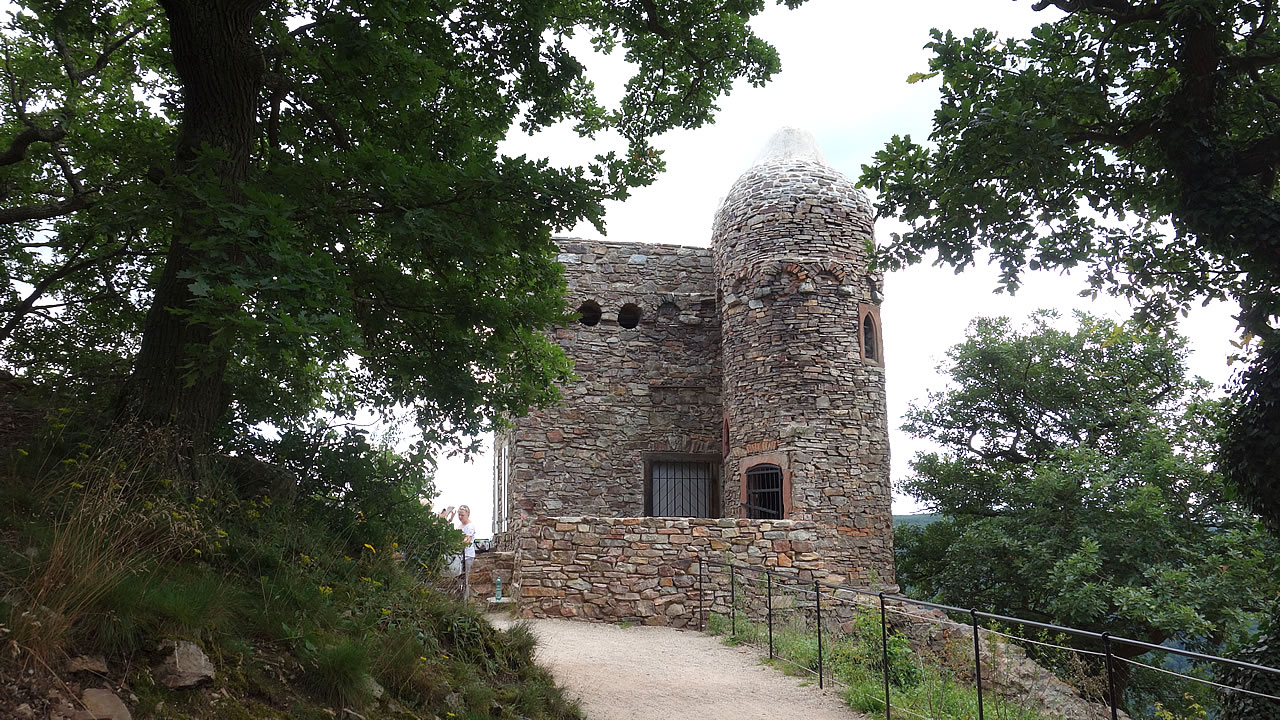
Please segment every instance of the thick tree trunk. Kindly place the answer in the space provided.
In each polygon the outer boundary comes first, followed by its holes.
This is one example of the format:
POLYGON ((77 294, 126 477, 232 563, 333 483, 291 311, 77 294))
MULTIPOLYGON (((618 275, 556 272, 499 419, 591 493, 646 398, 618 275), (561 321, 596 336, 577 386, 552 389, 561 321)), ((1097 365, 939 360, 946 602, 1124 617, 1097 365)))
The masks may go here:
MULTIPOLYGON (((180 191, 173 212, 171 244, 146 322, 134 371, 120 398, 118 421, 167 429, 179 445, 181 457, 199 466, 215 423, 227 405, 222 384, 230 353, 226 344, 216 342, 214 326, 183 314, 194 305, 189 273, 239 254, 223 240, 219 261, 210 252, 216 234, 222 234, 216 213, 210 213, 193 195, 180 191)), ((161 0, 169 25, 173 59, 182 87, 183 111, 172 173, 175 179, 190 179, 196 186, 217 184, 223 196, 235 202, 242 197, 241 185, 248 176, 255 132, 255 114, 265 68, 260 48, 253 42, 252 29, 261 5, 255 0, 161 0), (204 148, 221 153, 214 163, 199 163, 204 148)))

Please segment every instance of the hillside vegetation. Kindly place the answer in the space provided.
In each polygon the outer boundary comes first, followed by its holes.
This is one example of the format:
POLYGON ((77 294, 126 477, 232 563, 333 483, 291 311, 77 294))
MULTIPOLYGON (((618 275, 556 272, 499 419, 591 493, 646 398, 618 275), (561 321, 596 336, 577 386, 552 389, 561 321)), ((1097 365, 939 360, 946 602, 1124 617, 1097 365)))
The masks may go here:
POLYGON ((534 639, 525 628, 499 632, 481 616, 436 588, 434 570, 457 545, 457 532, 435 519, 406 484, 388 480, 401 459, 357 434, 328 439, 322 456, 293 492, 243 497, 236 492, 231 459, 224 459, 222 481, 200 495, 183 494, 160 469, 168 466, 153 455, 165 444, 147 435, 81 436, 72 408, 50 409, 22 394, 12 381, 4 399, 4 427, 39 426, 40 433, 4 435, 0 512, 0 636, 6 650, 0 658, 0 717, 73 715, 86 689, 106 688, 127 704, 136 717, 175 718, 579 718, 578 710, 532 660, 534 639), (191 641, 207 655, 217 674, 188 688, 167 688, 161 665, 169 653, 165 641, 191 641))

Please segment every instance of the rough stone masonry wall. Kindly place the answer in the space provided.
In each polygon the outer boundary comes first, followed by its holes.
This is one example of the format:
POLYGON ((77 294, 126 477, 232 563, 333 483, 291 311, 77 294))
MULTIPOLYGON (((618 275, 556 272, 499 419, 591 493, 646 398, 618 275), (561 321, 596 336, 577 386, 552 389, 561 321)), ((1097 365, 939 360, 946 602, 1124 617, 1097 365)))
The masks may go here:
POLYGON ((802 520, 540 517, 528 524, 520 536, 516 562, 516 581, 519 585, 519 613, 524 617, 571 617, 610 622, 628 621, 682 627, 697 623, 700 601, 710 610, 715 597, 722 606, 729 597, 726 570, 706 568, 703 598, 699 596, 697 559, 701 557, 794 573, 798 579, 842 583, 848 579, 837 569, 866 566, 874 556, 874 548, 851 543, 828 526, 802 520))
POLYGON ((563 389, 564 405, 535 411, 517 421, 514 429, 498 435, 495 442, 495 476, 507 478, 506 503, 499 488, 497 514, 507 518, 508 533, 499 535, 501 548, 508 548, 523 519, 558 514, 624 516, 644 516, 644 457, 656 453, 713 454, 718 460, 721 447, 719 332, 713 258, 709 249, 659 244, 562 240, 560 262, 564 262, 570 310, 589 300, 598 303, 604 313, 595 327, 575 322, 554 332, 554 338, 574 361, 578 381, 563 389), (640 325, 629 330, 618 323, 618 310, 630 302, 641 307, 640 325))
POLYGON ((863 358, 861 320, 867 311, 878 312, 882 277, 868 271, 867 246, 874 240, 870 203, 846 178, 821 162, 794 158, 758 164, 739 179, 716 216, 714 243, 722 301, 722 400, 728 419, 729 452, 725 462, 725 515, 737 514, 741 481, 747 467, 761 461, 780 464, 791 484, 789 517, 830 523, 856 547, 871 550, 870 562, 848 568, 854 582, 868 579, 857 575, 872 569, 881 579, 893 576, 887 419, 882 348, 876 347, 877 360, 863 358))
POLYGON ((513 593, 513 584, 515 577, 515 552, 492 551, 490 552, 478 552, 473 560, 469 582, 470 592, 469 600, 482 605, 487 599, 495 596, 497 580, 501 579, 504 597, 511 597, 513 593))

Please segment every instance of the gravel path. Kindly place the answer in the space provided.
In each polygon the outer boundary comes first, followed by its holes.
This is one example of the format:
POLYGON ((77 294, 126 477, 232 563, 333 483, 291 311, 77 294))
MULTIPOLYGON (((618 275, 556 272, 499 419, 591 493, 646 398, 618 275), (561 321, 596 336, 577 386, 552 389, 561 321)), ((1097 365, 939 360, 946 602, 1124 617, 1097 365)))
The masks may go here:
MULTIPOLYGON (((529 622, 538 640, 538 660, 552 670, 558 682, 579 699, 588 720, 650 720, 654 718, 696 718, 700 720, 738 720, 794 718, 809 720, 867 720, 866 716, 849 709, 834 690, 819 691, 814 682, 791 676, 761 664, 755 648, 734 648, 723 645, 719 639, 696 632, 644 626, 624 628, 613 625, 564 620, 534 620, 529 622)), ((513 623, 505 618, 490 618, 501 628, 513 623)))

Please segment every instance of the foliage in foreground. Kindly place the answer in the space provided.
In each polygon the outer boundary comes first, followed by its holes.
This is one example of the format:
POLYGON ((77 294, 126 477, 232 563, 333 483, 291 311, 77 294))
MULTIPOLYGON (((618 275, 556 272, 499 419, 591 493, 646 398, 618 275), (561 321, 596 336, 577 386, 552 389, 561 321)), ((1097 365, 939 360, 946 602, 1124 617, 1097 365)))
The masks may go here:
POLYGON ((664 166, 652 139, 671 129, 701 127, 738 80, 761 85, 781 68, 777 54, 749 25, 765 0, 642 2, 373 0, 357 3, 220 0, 116 0, 68 5, 22 0, 0 12, 4 101, 0 106, 0 273, 0 363, 35 378, 70 378, 86 393, 117 396, 117 416, 170 429, 199 454, 223 424, 291 426, 320 407, 350 418, 355 408, 410 409, 430 440, 462 442, 506 417, 555 400, 555 384, 568 378, 568 360, 542 331, 564 318, 563 281, 551 233, 588 221, 602 227, 604 204, 652 182, 664 166), (504 154, 500 145, 513 130, 533 134, 558 124, 575 132, 592 159, 560 166, 543 157, 504 154), (587 76, 585 63, 595 53, 622 52, 634 72, 616 103, 604 100, 587 76))
MULTIPOLYGON (((879 256, 891 268, 918 262, 933 254, 942 263, 962 269, 986 255, 1000 267, 1003 287, 1016 290, 1025 271, 1085 269, 1090 286, 1081 295, 1109 292, 1134 301, 1147 319, 1164 326, 1195 303, 1216 298, 1239 302, 1243 345, 1261 340, 1232 388, 1236 404, 1222 448, 1222 470, 1240 496, 1280 538, 1280 270, 1280 20, 1271 0, 1040 0, 1028 5, 1048 18, 1025 37, 1004 38, 982 27, 965 36, 934 29, 928 70, 908 80, 939 79, 941 96, 927 143, 896 135, 863 171, 861 182, 876 189, 878 214, 897 217, 909 225, 879 256)), ((1250 658, 1280 667, 1280 607, 1274 607, 1250 658)), ((1271 709, 1240 705, 1241 716, 1260 715, 1271 709)), ((1269 679, 1256 688, 1267 693, 1275 684, 1269 679)))
POLYGON ((432 588, 430 572, 403 556, 434 557, 457 546, 457 535, 420 506, 419 522, 399 526, 417 535, 390 538, 386 526, 368 520, 375 508, 351 496, 350 523, 336 521, 346 511, 318 493, 286 504, 263 496, 240 500, 230 491, 189 497, 164 487, 170 478, 149 472, 147 445, 93 447, 83 442, 68 458, 23 447, 5 473, 0 506, 0 526, 13 528, 0 539, 0 619, 6 645, 17 650, 0 660, 0 673, 13 681, 28 671, 61 671, 68 656, 101 653, 111 667, 110 680, 138 696, 137 716, 163 718, 323 718, 347 706, 367 717, 578 718, 580 714, 532 659, 533 639, 525 628, 499 632, 474 611, 432 588), (220 674, 212 688, 170 692, 152 680, 158 642, 168 638, 195 641, 213 658, 220 674), (371 680, 388 693, 377 703, 371 680))

